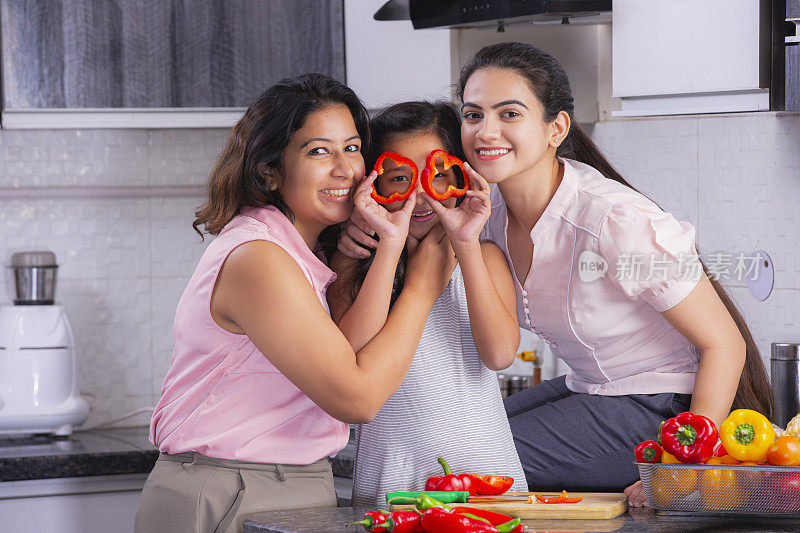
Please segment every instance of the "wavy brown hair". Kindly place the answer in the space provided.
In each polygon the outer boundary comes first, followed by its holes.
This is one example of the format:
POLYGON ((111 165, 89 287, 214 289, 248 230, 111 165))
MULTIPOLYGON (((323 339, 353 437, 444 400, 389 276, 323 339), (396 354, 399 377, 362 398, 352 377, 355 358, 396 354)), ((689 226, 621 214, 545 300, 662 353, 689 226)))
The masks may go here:
MULTIPOLYGON (((606 177, 639 192, 616 171, 598 147, 574 119, 574 102, 568 77, 561 65, 549 52, 529 44, 506 42, 487 46, 478 51, 461 70, 458 87, 458 97, 463 100, 464 88, 471 75, 478 70, 486 68, 495 68, 511 70, 525 78, 529 86, 543 107, 543 117, 546 122, 552 122, 560 111, 565 111, 571 119, 571 126, 568 135, 556 151, 558 156, 573 159, 593 167, 606 177)), ((771 419, 774 407, 772 391, 757 345, 741 313, 719 281, 710 276, 704 263, 703 269, 737 326, 746 344, 746 360, 731 409, 747 408, 761 412, 771 419)))
POLYGON ((206 201, 196 210, 193 228, 203 237, 203 232, 216 235, 246 206, 260 207, 271 205, 280 210, 292 222, 293 214, 281 196, 280 189, 270 190, 267 173, 270 168, 281 168, 283 153, 295 132, 301 128, 310 114, 330 105, 340 104, 347 106, 351 113, 357 130, 361 138, 361 151, 369 154, 370 138, 368 113, 359 98, 349 87, 323 74, 309 73, 281 80, 261 94, 232 129, 229 139, 210 175, 206 201))

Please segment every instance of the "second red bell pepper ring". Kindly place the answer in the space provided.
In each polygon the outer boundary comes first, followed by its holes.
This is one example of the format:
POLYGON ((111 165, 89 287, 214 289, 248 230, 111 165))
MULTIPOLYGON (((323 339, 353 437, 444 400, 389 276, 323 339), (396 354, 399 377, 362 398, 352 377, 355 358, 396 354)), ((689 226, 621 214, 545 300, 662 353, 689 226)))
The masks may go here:
POLYGON ((384 205, 398 201, 402 201, 409 198, 416 186, 419 172, 417 167, 413 160, 392 152, 386 152, 380 155, 375 164, 374 169, 379 175, 385 172, 383 165, 384 161, 388 159, 394 161, 398 167, 405 166, 409 166, 412 172, 411 182, 407 191, 402 194, 393 193, 387 197, 381 195, 377 190, 373 181, 373 187, 371 195, 377 202, 384 205))
POLYGON ((429 155, 426 161, 426 166, 421 175, 423 190, 432 198, 439 201, 444 201, 451 197, 459 197, 464 196, 470 187, 470 180, 464 168, 463 163, 460 159, 447 153, 443 150, 433 150, 429 155), (439 193, 434 189, 432 181, 439 171, 436 166, 436 158, 442 159, 444 171, 454 166, 460 167, 464 182, 461 188, 454 186, 451 183, 443 193, 439 193))
POLYGON ((694 464, 702 463, 712 457, 718 438, 718 431, 712 421, 706 417, 689 412, 683 412, 665 422, 661 429, 661 443, 663 450, 671 454, 683 463, 694 464))

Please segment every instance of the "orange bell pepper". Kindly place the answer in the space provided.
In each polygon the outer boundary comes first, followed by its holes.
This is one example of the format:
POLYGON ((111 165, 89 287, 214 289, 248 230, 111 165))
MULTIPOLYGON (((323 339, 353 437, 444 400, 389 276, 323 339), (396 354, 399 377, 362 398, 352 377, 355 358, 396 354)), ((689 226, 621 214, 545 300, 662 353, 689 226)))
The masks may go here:
POLYGON ((652 484, 654 500, 652 503, 657 507, 667 507, 678 500, 692 493, 697 488, 697 471, 690 469, 679 469, 657 468, 652 484))
MULTIPOLYGON (((700 478, 700 489, 702 502, 706 509, 715 511, 722 510, 732 510, 742 506, 747 500, 747 496, 740 486, 736 471, 730 469, 722 470, 711 469, 702 471, 700 478)), ((705 464, 727 464, 722 457, 713 457, 705 464)))

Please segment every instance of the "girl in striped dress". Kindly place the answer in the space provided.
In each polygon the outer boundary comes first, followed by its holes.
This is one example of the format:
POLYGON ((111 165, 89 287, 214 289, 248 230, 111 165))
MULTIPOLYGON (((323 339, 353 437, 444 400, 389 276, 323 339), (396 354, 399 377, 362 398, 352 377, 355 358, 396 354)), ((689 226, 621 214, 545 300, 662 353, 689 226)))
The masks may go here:
MULTIPOLYGON (((443 474, 436 458, 444 457, 455 472, 506 475, 516 479, 512 490, 527 490, 524 474, 513 443, 495 372, 512 364, 519 341, 514 286, 503 252, 495 244, 479 242, 479 235, 490 214, 489 187, 485 180, 467 167, 472 187, 460 201, 453 197, 439 202, 422 191, 420 178, 416 191, 407 200, 380 205, 370 195, 372 181, 381 195, 409 188, 412 174, 410 165, 389 168, 379 177, 372 172, 356 191, 355 204, 364 221, 363 231, 379 236, 384 250, 394 245, 404 249, 399 264, 383 260, 380 252, 365 251, 360 261, 337 252, 330 264, 339 276, 327 293, 332 316, 355 350, 369 341, 381 328, 403 284, 407 256, 428 233, 450 241, 452 259, 448 267, 452 272, 450 282, 431 310, 409 373, 400 387, 371 422, 357 426, 353 506, 382 506, 387 491, 423 490, 427 476, 443 474), (413 210, 403 209, 405 202, 415 202, 413 210), (392 235, 404 235, 408 236, 392 243, 392 235)), ((460 118, 450 103, 408 102, 389 107, 372 120, 373 144, 372 164, 382 152, 392 151, 413 161, 421 173, 429 154, 437 148, 464 159, 459 138, 460 118)), ((463 185, 463 179, 452 169, 439 169, 433 180, 434 190, 463 185)))

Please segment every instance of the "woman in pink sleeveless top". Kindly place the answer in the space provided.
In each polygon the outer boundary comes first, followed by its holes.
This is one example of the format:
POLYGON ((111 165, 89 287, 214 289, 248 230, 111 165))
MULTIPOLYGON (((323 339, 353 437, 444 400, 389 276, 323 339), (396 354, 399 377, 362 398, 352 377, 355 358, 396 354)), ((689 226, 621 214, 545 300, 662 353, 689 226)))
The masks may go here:
MULTIPOLYGON (((265 510, 337 505, 329 459, 348 443, 349 424, 369 421, 401 383, 408 370, 430 309, 450 278, 442 275, 444 263, 454 263, 453 253, 440 233, 420 243, 410 261, 405 286, 381 332, 356 354, 330 318, 324 293, 336 276, 314 251, 323 233, 350 217, 356 184, 365 175, 362 151, 369 141, 368 114, 352 90, 324 75, 310 74, 282 80, 260 96, 235 126, 210 179, 208 201, 198 209, 194 226, 216 236, 205 252, 178 304, 174 325, 174 356, 151 422, 150 437, 162 453, 143 490, 135 525, 137 531, 239 531, 245 514, 265 510)), ((397 261, 406 237, 410 208, 396 215, 401 223, 380 226, 382 254, 397 261)))

